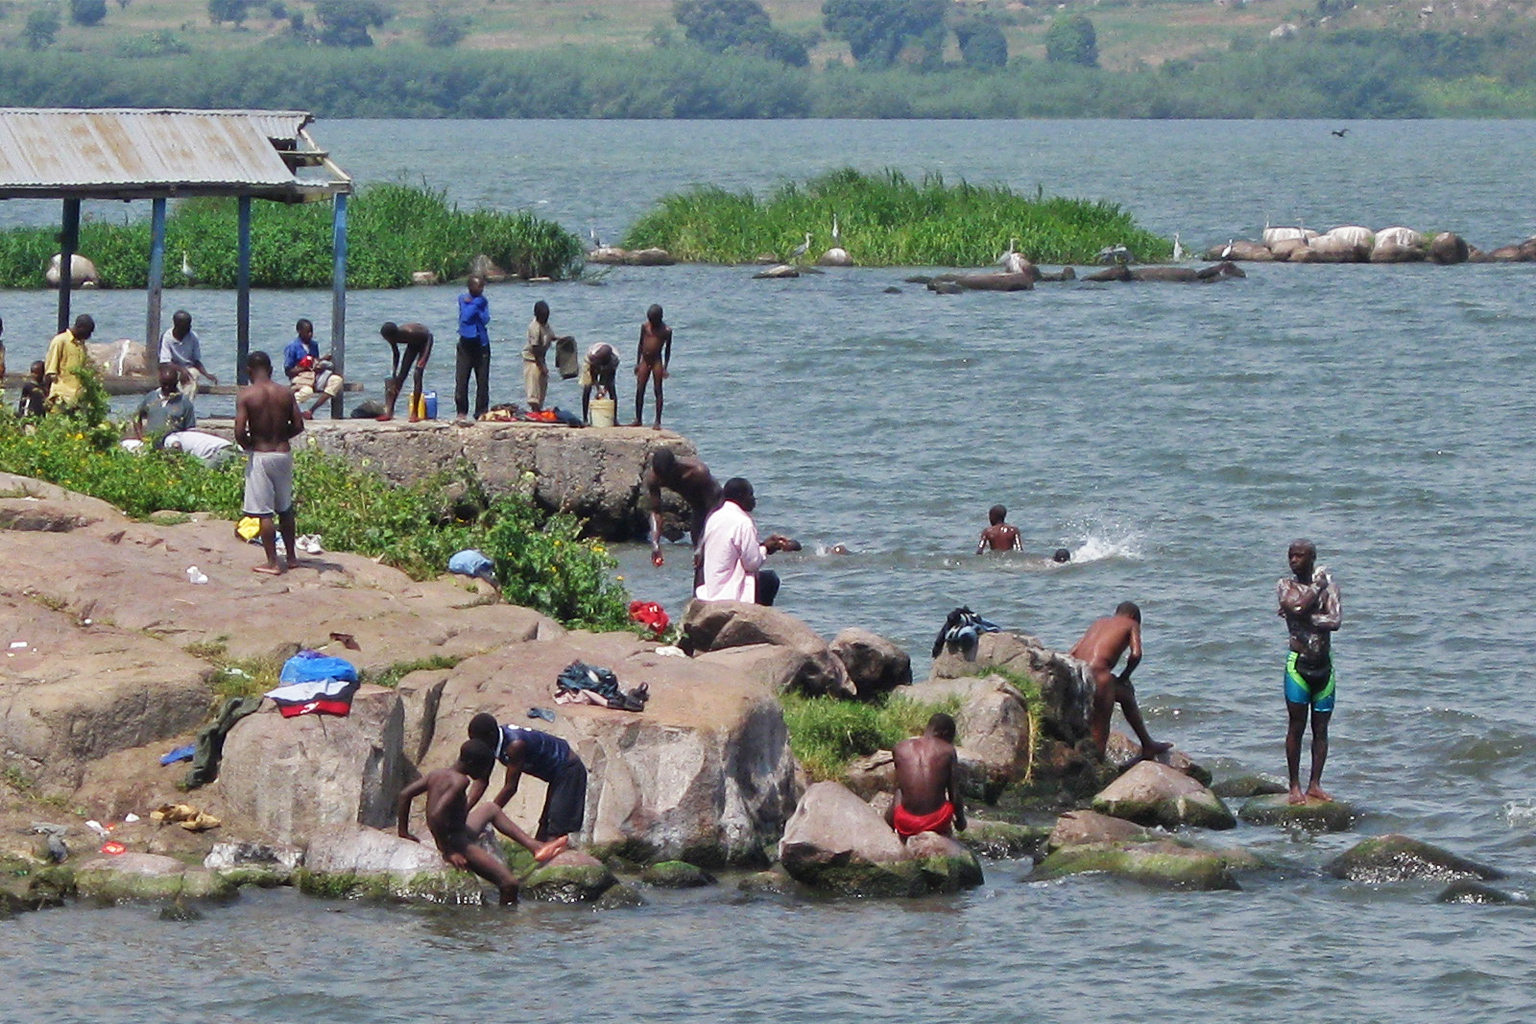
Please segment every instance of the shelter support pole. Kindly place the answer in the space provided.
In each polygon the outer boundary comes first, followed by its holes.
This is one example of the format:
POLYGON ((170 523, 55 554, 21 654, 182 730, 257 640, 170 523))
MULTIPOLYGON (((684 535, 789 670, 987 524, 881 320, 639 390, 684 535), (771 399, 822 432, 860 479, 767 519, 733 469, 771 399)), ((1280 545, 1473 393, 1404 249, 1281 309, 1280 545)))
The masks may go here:
POLYGON ((62 332, 70 326, 70 306, 73 258, 78 246, 81 204, 79 199, 65 198, 63 202, 63 215, 61 235, 60 270, 60 280, 58 306, 58 332, 62 332))
MULTIPOLYGON (((339 191, 333 198, 333 303, 331 323, 331 351, 334 360, 335 372, 345 378, 346 267, 347 259, 347 214, 348 194, 339 191)), ((344 414, 344 391, 338 393, 331 403, 331 418, 341 418, 344 414)))
POLYGON ((251 196, 242 194, 237 201, 238 230, 237 253, 237 357, 236 380, 241 385, 248 384, 247 360, 250 350, 250 275, 251 253, 251 196))
POLYGON ((151 245, 147 284, 146 351, 146 362, 158 361, 159 341, 161 333, 162 297, 163 287, 167 200, 162 197, 152 199, 151 236, 151 245))

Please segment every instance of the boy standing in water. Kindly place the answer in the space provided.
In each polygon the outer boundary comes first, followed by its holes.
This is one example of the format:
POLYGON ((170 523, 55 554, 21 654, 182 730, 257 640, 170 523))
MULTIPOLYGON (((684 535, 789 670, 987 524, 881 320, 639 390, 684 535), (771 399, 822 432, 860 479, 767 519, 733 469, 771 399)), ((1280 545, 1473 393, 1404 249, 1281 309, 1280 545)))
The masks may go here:
POLYGON ((490 318, 488 300, 483 296, 484 280, 475 274, 467 279, 467 291, 458 298, 459 312, 458 341, 455 370, 455 406, 457 419, 463 422, 469 409, 468 391, 469 379, 472 372, 476 379, 476 394, 473 419, 479 420, 489 406, 489 388, 490 342, 487 326, 490 318))
POLYGON ((992 507, 989 511, 989 526, 982 531, 976 553, 980 554, 987 550, 998 551, 1015 551, 1022 550, 1022 544, 1019 532, 1015 527, 1005 522, 1007 511, 1006 507, 1000 504, 992 507))
POLYGON ((1331 658, 1331 634, 1341 626, 1341 601, 1338 587, 1328 569, 1316 566, 1316 547, 1310 540, 1298 539, 1289 544, 1288 561, 1293 575, 1277 581, 1278 614, 1286 620, 1289 636, 1289 652, 1285 668, 1284 687, 1288 718, 1286 751, 1290 804, 1332 800, 1319 784, 1328 753, 1328 728, 1335 702, 1336 678, 1331 658), (1308 788, 1303 792, 1298 781, 1301 740, 1307 725, 1309 709, 1312 731, 1311 767, 1308 788))
POLYGON ((647 311, 647 319, 641 328, 636 368, 637 385, 634 426, 642 426, 646 384, 648 380, 653 382, 656 406, 656 417, 653 428, 659 430, 661 426, 663 399, 663 379, 667 377, 673 331, 663 320, 663 307, 653 304, 647 311))
POLYGON ((420 842, 409 830, 410 804, 423 792, 427 793, 426 816, 427 824, 445 861, 453 867, 470 870, 498 887, 503 905, 517 903, 518 882, 506 864, 475 842, 487 821, 532 852, 536 862, 542 864, 556 856, 566 845, 564 838, 541 845, 530 839, 493 803, 480 805, 470 811, 467 792, 472 782, 488 780, 494 763, 493 752, 480 741, 470 740, 461 746, 458 760, 449 768, 435 771, 404 788, 397 801, 397 829, 399 837, 420 842))

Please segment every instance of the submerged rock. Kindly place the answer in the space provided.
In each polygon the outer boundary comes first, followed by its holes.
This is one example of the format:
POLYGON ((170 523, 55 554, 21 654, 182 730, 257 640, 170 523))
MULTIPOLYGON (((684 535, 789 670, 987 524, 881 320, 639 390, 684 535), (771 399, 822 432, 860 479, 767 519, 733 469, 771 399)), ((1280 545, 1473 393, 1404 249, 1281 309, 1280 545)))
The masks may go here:
POLYGON ((1442 903, 1482 904, 1499 905, 1530 902, 1526 897, 1489 886, 1477 881, 1462 880, 1450 883, 1437 897, 1435 901, 1442 903))
POLYGON ((596 910, 628 909, 644 906, 648 903, 641 891, 634 886, 619 882, 606 890, 593 904, 596 910))
POLYGON ((1171 829, 1185 825, 1215 829, 1235 828, 1236 820, 1221 799, 1200 783, 1166 765, 1148 761, 1141 761, 1099 793, 1093 800, 1092 810, 1145 825, 1160 825, 1171 829))
POLYGON ((106 902, 120 902, 138 900, 166 900, 223 896, 232 891, 233 885, 215 873, 202 868, 191 868, 175 858, 148 853, 126 853, 116 856, 100 856, 82 863, 74 872, 74 886, 79 896, 106 902))
POLYGON ((1495 880, 1505 877, 1501 870, 1465 858, 1428 843, 1395 833, 1364 840, 1329 863, 1324 870, 1336 878, 1377 884, 1421 880, 1447 882, 1468 879, 1495 880))
POLYGON ((801 277, 801 272, 797 267, 787 264, 779 264, 753 274, 753 279, 791 279, 801 277))
POLYGON ((998 821, 977 820, 973 818, 969 821, 967 831, 957 834, 958 840, 976 855, 996 859, 1016 859, 1026 857, 1037 859, 1043 856, 1050 831, 1044 828, 998 821))
POLYGON ((1245 775, 1218 781, 1213 784, 1207 783, 1217 795, 1225 799, 1244 799, 1255 796, 1288 793, 1288 788, 1285 782, 1275 777, 1262 775, 1245 775))
POLYGON ((1150 842, 1121 844, 1104 843, 1064 846, 1050 854, 1035 870, 1028 880, 1050 880, 1076 874, 1104 873, 1156 887, 1203 891, 1240 889, 1231 872, 1227 856, 1220 852, 1193 847, 1169 839, 1150 842))
POLYGON ((1291 825, 1314 831, 1347 831, 1359 817, 1352 805, 1339 801, 1312 801, 1302 804, 1291 804, 1287 793, 1258 795, 1247 800, 1240 809, 1239 816, 1249 823, 1261 825, 1291 825))
POLYGON ((661 888, 690 888, 703 887, 715 884, 716 879, 706 871, 684 861, 675 860, 659 862, 648 866, 642 874, 642 882, 661 888))

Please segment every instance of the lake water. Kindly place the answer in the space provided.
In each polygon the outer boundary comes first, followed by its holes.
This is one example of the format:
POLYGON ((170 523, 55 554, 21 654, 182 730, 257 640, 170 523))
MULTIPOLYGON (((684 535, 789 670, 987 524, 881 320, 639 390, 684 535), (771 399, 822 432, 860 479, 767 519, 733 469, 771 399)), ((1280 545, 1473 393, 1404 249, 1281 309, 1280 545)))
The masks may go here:
MULTIPOLYGON (((945 615, 957 603, 1061 647, 1122 599, 1142 604, 1148 657, 1136 680, 1150 727, 1222 773, 1283 772, 1282 625, 1272 606, 1289 539, 1310 535, 1342 586, 1345 620, 1336 642, 1340 694, 1326 785, 1367 813, 1356 834, 1301 839, 1246 826, 1224 836, 1295 865, 1223 894, 1152 893, 1098 879, 1030 885, 1023 864, 987 864, 987 886, 965 896, 912 903, 790 904, 739 901, 729 889, 657 895, 645 910, 606 913, 531 905, 514 914, 328 905, 283 892, 250 895, 194 924, 161 923, 146 907, 40 913, 1 923, 0 1003, 15 1020, 444 1021, 494 1013, 552 1020, 859 1021, 925 1016, 973 1021, 1316 1018, 1365 1021, 1527 1020, 1535 945, 1529 908, 1436 905, 1434 886, 1371 887, 1322 879, 1317 867, 1363 835, 1401 831, 1503 866, 1525 892, 1536 860, 1536 720, 1518 672, 1531 661, 1536 468, 1528 435, 1536 403, 1524 374, 1535 318, 1530 266, 1248 266, 1249 278, 1209 286, 1043 285, 1032 293, 940 296, 900 282, 908 271, 856 269, 782 282, 750 281, 750 267, 615 268, 597 286, 492 286, 495 400, 519 397, 516 346, 535 298, 551 302, 556 329, 632 349, 645 306, 660 301, 677 332, 665 422, 693 439, 716 474, 753 480, 761 526, 801 538, 805 554, 773 557, 786 581, 780 604, 827 634, 858 624, 900 640, 920 661, 945 615), (1031 552, 1073 549, 1068 567, 971 555, 990 504, 1006 503, 1031 552), (816 554, 841 542, 853 555, 816 554)), ((1265 222, 1456 230, 1486 249, 1530 236, 1532 122, 1367 122, 1338 141, 1323 122, 335 122, 314 131, 359 180, 422 179, 469 206, 525 207, 613 239, 659 195, 694 181, 757 189, 851 163, 1112 200, 1191 249, 1259 233, 1265 222)), ((451 337, 454 288, 351 294, 349 365, 374 391, 388 360, 372 331, 383 319, 419 319, 451 337)), ((39 356, 53 320, 51 295, 0 293, 12 365, 39 356)), ((330 297, 317 293, 256 293, 254 344, 280 347, 298 315, 324 323, 330 297)), ((684 548, 656 572, 636 545, 620 552, 631 590, 677 610, 688 593, 684 548)), ((218 370, 232 366, 233 294, 197 290, 167 297, 192 309, 218 370)), ((80 295, 106 338, 142 333, 142 292, 80 295)), ((445 345, 428 373, 446 408, 452 356, 445 345)), ((580 404, 571 382, 552 384, 554 402, 580 404)))

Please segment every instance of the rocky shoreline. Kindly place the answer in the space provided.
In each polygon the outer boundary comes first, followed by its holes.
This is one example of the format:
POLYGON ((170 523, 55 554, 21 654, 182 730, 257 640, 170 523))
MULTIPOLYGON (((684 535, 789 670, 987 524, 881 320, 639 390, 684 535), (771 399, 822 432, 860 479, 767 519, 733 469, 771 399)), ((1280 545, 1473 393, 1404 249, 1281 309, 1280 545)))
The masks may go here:
MULTIPOLYGON (((416 773, 451 762, 472 714, 485 709, 512 723, 551 703, 554 676, 574 659, 611 667, 626 686, 646 683, 652 697, 642 713, 564 704, 543 728, 569 741, 590 768, 586 823, 574 849, 535 871, 519 849, 510 857, 526 898, 634 907, 653 889, 714 884, 720 871, 743 891, 786 895, 909 896, 962 891, 1015 860, 1037 861, 1030 880, 1105 873, 1160 887, 1219 890, 1240 887, 1244 874, 1277 869, 1259 856, 1206 838, 1244 821, 1263 828, 1349 830, 1362 814, 1340 802, 1292 808, 1249 779, 1209 787, 1210 774, 1178 753, 1143 762, 1131 741, 1117 736, 1106 762, 1084 751, 1089 688, 1078 663, 1016 634, 985 634, 974 651, 941 653, 928 680, 912 685, 906 654, 868 631, 850 630, 830 643, 785 612, 729 603, 691 604, 682 617, 690 655, 677 655, 636 634, 576 632, 454 577, 417 583, 364 557, 327 553, 280 578, 252 574, 253 554, 221 521, 134 522, 104 503, 24 478, 0 476, 0 747, 5 785, 0 786, 0 910, 56 906, 71 899, 184 901, 235 897, 241 885, 291 885, 312 896, 474 904, 486 899, 480 880, 445 866, 434 849, 393 835, 395 795, 416 773), (954 705, 975 813, 961 844, 929 832, 902 845, 881 818, 891 790, 888 751, 855 762, 841 781, 812 782, 795 759, 778 697, 786 691, 865 700, 896 688, 915 700, 954 705), (269 703, 230 728, 216 780, 186 791, 182 765, 161 766, 161 754, 191 741, 232 688, 303 647, 349 658, 367 677, 346 717, 281 717, 269 703), (209 582, 189 583, 185 569, 195 562, 209 582), (1234 815, 1218 792, 1248 799, 1234 815)), ((1486 886, 1500 872, 1404 837, 1368 838, 1325 866, 1331 876, 1358 881, 1452 884, 1444 899, 1486 901, 1521 898, 1486 886)), ((515 821, 535 821, 544 787, 527 782, 507 808, 515 821)))

